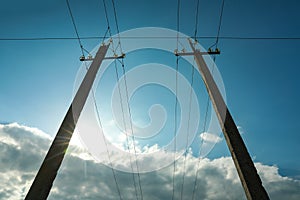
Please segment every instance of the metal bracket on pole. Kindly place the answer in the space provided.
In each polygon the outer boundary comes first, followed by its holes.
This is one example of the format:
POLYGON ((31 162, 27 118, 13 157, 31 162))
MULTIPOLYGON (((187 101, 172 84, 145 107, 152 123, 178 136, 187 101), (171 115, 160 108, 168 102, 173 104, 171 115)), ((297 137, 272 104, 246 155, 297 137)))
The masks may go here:
MULTIPOLYGON (((107 57, 103 58, 106 60, 107 59, 120 59, 125 58, 125 54, 123 52, 122 55, 116 55, 115 53, 115 55, 111 57, 107 57)), ((90 55, 86 57, 85 56, 81 56, 79 59, 81 60, 79 61, 92 61, 95 59, 90 55)))
POLYGON ((235 165, 243 187, 248 200, 268 200, 269 198, 267 193, 263 185, 252 160, 249 154, 241 136, 234 121, 222 96, 214 80, 212 75, 203 58, 203 55, 210 54, 209 52, 205 53, 201 52, 195 48, 190 39, 188 40, 193 51, 193 53, 187 53, 189 54, 180 53, 177 55, 194 55, 197 64, 203 80, 206 86, 208 93, 217 116, 225 138, 233 160, 235 165))
POLYGON ((108 45, 102 45, 99 49, 78 90, 57 133, 43 162, 24 200, 46 200, 48 196, 61 164, 68 147, 76 125, 81 112, 83 108, 92 86, 97 73, 109 47, 109 43, 108 45))
MULTIPOLYGON (((212 51, 209 47, 208 52, 200 52, 199 50, 199 54, 202 55, 219 55, 220 53, 220 51, 217 47, 215 51, 212 51)), ((177 56, 195 56, 195 52, 177 52, 177 51, 176 49, 174 53, 176 57, 177 56)), ((192 49, 194 49, 193 47, 192 49)))

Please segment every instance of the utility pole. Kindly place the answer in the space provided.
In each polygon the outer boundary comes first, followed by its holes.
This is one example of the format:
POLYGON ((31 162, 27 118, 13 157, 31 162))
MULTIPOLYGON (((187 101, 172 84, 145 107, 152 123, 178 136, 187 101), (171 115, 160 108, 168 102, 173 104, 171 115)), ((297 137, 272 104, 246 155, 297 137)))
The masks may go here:
POLYGON ((268 200, 269 198, 267 193, 263 185, 252 160, 242 139, 235 123, 220 92, 214 80, 212 75, 203 58, 203 55, 212 54, 217 54, 221 53, 218 50, 214 52, 200 52, 200 50, 196 49, 192 43, 191 39, 188 40, 193 51, 192 53, 176 53, 176 56, 193 55, 195 59, 197 64, 203 80, 206 86, 208 93, 217 116, 229 149, 231 154, 243 187, 248 200, 268 200))
MULTIPOLYGON (((25 198, 25 200, 46 200, 52 187, 54 180, 61 165, 63 159, 68 147, 79 117, 90 91, 97 73, 103 60, 104 59, 110 44, 105 45, 103 44, 99 49, 94 59, 88 58, 88 60, 93 60, 93 61, 84 78, 69 108, 65 117, 49 150, 30 188, 30 189, 25 198)), ((80 60, 84 61, 85 59, 81 57, 80 60)))

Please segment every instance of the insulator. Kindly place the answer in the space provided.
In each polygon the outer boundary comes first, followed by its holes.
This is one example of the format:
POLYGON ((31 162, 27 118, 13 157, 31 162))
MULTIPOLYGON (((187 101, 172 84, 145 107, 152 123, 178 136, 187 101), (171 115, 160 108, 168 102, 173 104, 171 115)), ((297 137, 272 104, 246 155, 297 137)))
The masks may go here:
POLYGON ((84 56, 80 56, 80 61, 84 61, 85 59, 85 57, 84 56))

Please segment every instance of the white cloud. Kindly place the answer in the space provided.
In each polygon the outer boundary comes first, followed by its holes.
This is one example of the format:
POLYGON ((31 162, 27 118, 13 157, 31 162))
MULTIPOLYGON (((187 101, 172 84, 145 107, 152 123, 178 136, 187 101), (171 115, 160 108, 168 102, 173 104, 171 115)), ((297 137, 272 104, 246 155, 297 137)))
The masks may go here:
MULTIPOLYGON (((45 134, 37 129, 22 126, 16 124, 0 125, 0 136, 1 140, 0 145, 0 199, 24 199, 27 192, 51 142, 50 138, 45 134)), ((63 200, 86 199, 118 199, 118 195, 112 173, 111 169, 84 156, 89 154, 78 148, 71 147, 63 162, 48 199, 50 200, 59 199, 63 200)), ((197 199, 246 199, 236 171, 236 170, 230 157, 223 157, 217 159, 211 160, 207 158, 200 160, 197 187, 197 199)), ((264 185, 272 199, 300 199, 300 181, 281 176, 278 172, 278 167, 274 166, 268 166, 261 163, 255 163, 264 185)), ((149 173, 140 174, 143 195, 145 200, 171 199, 172 191, 173 165, 161 170, 149 173)), ((186 169, 183 195, 184 199, 191 199, 196 170, 199 160, 188 153, 186 160, 186 169)), ((132 174, 116 171, 116 176, 123 199, 135 199, 135 192, 132 179, 132 174)), ((183 157, 176 162, 175 186, 175 196, 177 200, 180 196, 183 171, 183 157)), ((172 159, 174 154, 166 153, 158 157, 147 160, 149 165, 154 165, 164 159, 172 159)), ((155 151, 157 147, 149 147, 148 151, 155 151)), ((135 179, 137 182, 138 178, 135 174, 135 179)), ((113 155, 114 159, 117 157, 113 155)))
POLYGON ((223 140, 222 139, 222 138, 214 134, 206 132, 200 134, 200 138, 205 142, 213 143, 217 143, 223 140))

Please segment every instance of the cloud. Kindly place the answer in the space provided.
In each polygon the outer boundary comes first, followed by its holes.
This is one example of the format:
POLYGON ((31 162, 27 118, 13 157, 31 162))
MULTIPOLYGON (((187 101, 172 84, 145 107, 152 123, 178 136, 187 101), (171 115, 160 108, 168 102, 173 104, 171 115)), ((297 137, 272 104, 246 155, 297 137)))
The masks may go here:
MULTIPOLYGON (((15 124, 0 125, 0 149, 1 153, 0 160, 0 199, 24 199, 27 192, 51 142, 51 138, 49 136, 37 129, 15 124)), ((72 146, 68 151, 50 193, 49 200, 59 199, 63 200, 86 199, 118 199, 118 193, 111 168, 96 162, 91 159, 87 159, 88 155, 84 150, 72 146)), ((183 193, 183 199, 190 199, 193 192, 196 171, 199 162, 199 167, 197 183, 196 199, 246 199, 236 171, 236 170, 230 157, 223 157, 212 160, 206 158, 199 160, 190 154, 186 156, 185 173, 183 169, 185 159, 181 158, 176 162, 175 185, 175 200, 180 197, 183 173, 185 175, 183 193)), ((300 181, 295 180, 287 177, 282 177, 278 172, 278 167, 265 165, 261 163, 255 163, 258 171, 265 187, 272 199, 300 199, 300 181)), ((173 164, 172 166, 153 172, 140 174, 141 183, 144 199, 148 199, 155 200, 172 198, 172 192, 173 164)), ((138 176, 118 171, 115 171, 118 185, 120 189, 120 193, 123 199, 135 199, 136 194, 133 184, 133 177, 138 184, 138 176)), ((147 160, 148 163, 154 165, 162 159, 172 158, 173 154, 167 153, 163 156, 147 160)))
POLYGON ((222 141, 222 138, 214 134, 206 132, 203 133, 202 134, 201 132, 200 137, 203 141, 204 142, 214 143, 218 143, 218 142, 222 141))

